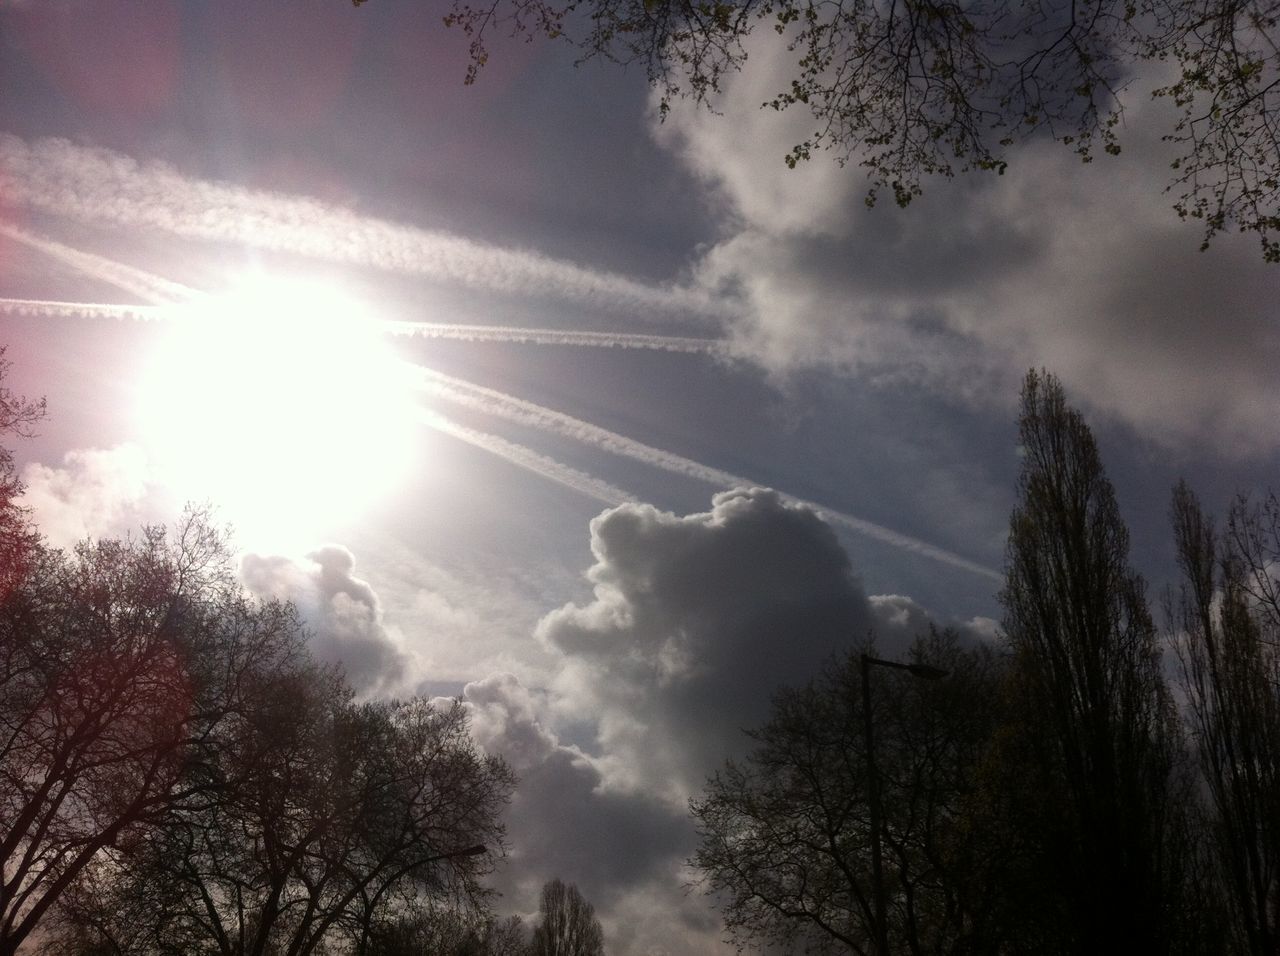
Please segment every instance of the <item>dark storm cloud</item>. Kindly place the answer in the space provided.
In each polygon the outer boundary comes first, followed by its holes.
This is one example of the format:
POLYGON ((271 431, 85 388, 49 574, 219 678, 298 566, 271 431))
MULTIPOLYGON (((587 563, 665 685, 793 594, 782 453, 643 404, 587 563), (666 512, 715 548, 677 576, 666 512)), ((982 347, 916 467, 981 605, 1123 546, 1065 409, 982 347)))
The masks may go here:
POLYGON ((354 576, 355 559, 349 550, 337 545, 328 545, 307 555, 304 562, 281 556, 245 555, 241 565, 241 578, 253 594, 290 601, 296 605, 310 633, 310 647, 319 660, 341 664, 357 693, 368 694, 391 691, 404 680, 408 657, 385 630, 379 599, 368 583, 354 576))

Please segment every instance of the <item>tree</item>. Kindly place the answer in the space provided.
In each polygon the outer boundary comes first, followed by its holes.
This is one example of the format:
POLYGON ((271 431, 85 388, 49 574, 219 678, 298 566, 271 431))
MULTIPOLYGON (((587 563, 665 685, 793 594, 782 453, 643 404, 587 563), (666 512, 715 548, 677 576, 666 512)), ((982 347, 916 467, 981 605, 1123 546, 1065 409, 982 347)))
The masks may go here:
MULTIPOLYGON (((8 450, 0 448, 0 860, 0 956, 11 956, 34 940, 78 953, 301 955, 341 947, 363 953, 373 925, 391 912, 428 900, 483 917, 490 892, 479 881, 506 849, 499 815, 515 783, 506 763, 476 749, 461 701, 439 708, 424 699, 358 703, 340 671, 316 664, 293 606, 251 598, 236 581, 228 541, 203 512, 189 512, 172 532, 156 526, 121 540, 84 541, 69 552, 46 547, 15 500, 21 491, 8 450)), ((43 413, 43 404, 24 401, 0 386, 0 432, 24 434, 43 413)))
MULTIPOLYGON (((0 444, 0 599, 8 594, 24 574, 28 564, 28 558, 37 540, 28 523, 26 514, 15 501, 22 493, 23 487, 16 474, 11 450, 0 444)), ((14 393, 3 384, 10 365, 4 358, 6 349, 0 345, 0 435, 31 436, 31 428, 45 416, 45 401, 30 401, 14 393)))
POLYGON ((345 938, 355 953, 368 952, 380 926, 394 913, 428 900, 480 919, 488 894, 478 881, 504 847, 498 814, 511 792, 512 774, 500 760, 478 754, 470 737, 466 712, 458 702, 440 711, 421 698, 399 703, 355 703, 341 676, 307 661, 261 686, 219 749, 218 774, 223 782, 213 799, 178 811, 106 881, 109 893, 80 907, 75 923, 92 926, 123 953, 216 953, 222 956, 305 956, 345 938))
POLYGON ((535 924, 530 952, 532 956, 603 956, 603 938, 600 923, 595 917, 593 906, 585 900, 575 885, 567 885, 557 878, 544 884, 540 905, 540 922, 535 924))
POLYGON ((1180 118, 1165 137, 1181 148, 1172 184, 1177 214, 1204 223, 1204 242, 1233 225, 1259 234, 1265 259, 1280 263, 1280 244, 1273 237, 1280 224, 1280 102, 1280 47, 1275 0, 1193 2, 1189 0, 1083 0, 1069 4, 959 3, 941 0, 829 3, 806 0, 487 0, 476 4, 455 0, 444 22, 461 28, 471 40, 470 83, 489 57, 486 42, 496 29, 529 38, 570 36, 585 57, 643 63, 666 111, 673 98, 686 96, 709 105, 726 76, 745 66, 745 40, 757 32, 772 33, 795 61, 789 81, 764 106, 779 110, 797 107, 812 114, 815 130, 785 157, 791 166, 824 148, 869 170, 868 202, 887 189, 902 206, 921 193, 924 177, 973 170, 1004 172, 1013 145, 1034 137, 1051 137, 1091 162, 1097 149, 1118 154, 1123 87, 1144 64, 1174 64, 1174 80, 1156 92, 1180 109, 1180 118))
POLYGON ((368 952, 370 956, 521 956, 528 952, 528 938, 521 919, 517 916, 500 919, 492 915, 476 916, 451 908, 417 905, 399 913, 391 920, 380 923, 375 929, 368 952))
MULTIPOLYGON (((874 897, 860 662, 863 646, 831 663, 812 684, 776 694, 769 723, 749 734, 758 746, 744 763, 729 762, 708 781, 704 795, 690 804, 701 842, 691 862, 723 909, 726 931, 739 946, 771 944, 790 952, 874 952, 874 897)), ((989 831, 971 826, 969 809, 979 799, 980 767, 1000 717, 1000 662, 989 646, 964 647, 953 632, 932 632, 914 643, 909 658, 950 671, 942 682, 921 681, 896 671, 877 672, 872 697, 876 773, 881 797, 889 952, 995 952, 1001 939, 1000 911, 991 905, 992 885, 1001 864, 1000 841, 989 831)))
POLYGON ((1172 515, 1182 579, 1181 589, 1171 597, 1170 609, 1189 721, 1211 806, 1211 845, 1230 908, 1237 950, 1259 955, 1275 953, 1280 946, 1280 585, 1275 572, 1280 555, 1280 502, 1273 493, 1260 506, 1240 497, 1229 510, 1225 532, 1219 533, 1186 484, 1179 484, 1173 495, 1172 515))
POLYGON ((177 806, 200 798, 212 784, 201 771, 214 727, 235 709, 238 658, 272 648, 286 653, 297 633, 278 607, 253 607, 228 588, 224 540, 195 513, 172 535, 149 528, 139 538, 83 544, 69 554, 37 546, 31 550, 28 570, 0 602, 0 873, 0 953, 12 954, 75 881, 104 858, 133 844, 177 806))
POLYGON ((1008 544, 1004 629, 1014 657, 1014 688, 1019 706, 1018 753, 1034 783, 1017 815, 1036 851, 1028 881, 1042 892, 1036 911, 1059 916, 1052 933, 1074 952, 1124 951, 1161 952, 1174 948, 1185 913, 1181 810, 1184 800, 1174 709, 1162 676, 1160 650, 1141 578, 1128 566, 1128 536, 1091 432, 1078 412, 1067 405, 1061 385, 1053 376, 1032 371, 1023 385, 1020 431, 1023 462, 1008 544))

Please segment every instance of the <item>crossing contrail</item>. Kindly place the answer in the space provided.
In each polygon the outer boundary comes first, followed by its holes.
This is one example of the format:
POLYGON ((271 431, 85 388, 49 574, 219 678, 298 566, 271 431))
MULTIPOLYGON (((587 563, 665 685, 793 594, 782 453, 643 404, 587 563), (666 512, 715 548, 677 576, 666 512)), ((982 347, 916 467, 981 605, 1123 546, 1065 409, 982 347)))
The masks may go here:
POLYGON ((37 236, 11 224, 0 222, 0 235, 24 244, 64 263, 92 278, 105 282, 154 304, 160 304, 187 300, 199 294, 196 290, 129 265, 37 236))
POLYGON ((173 309, 155 305, 122 305, 102 303, 82 303, 58 301, 0 298, 0 312, 13 315, 51 318, 74 317, 106 318, 120 320, 140 320, 147 321, 169 318, 172 314, 173 309))
POLYGON ((459 424, 432 410, 421 410, 421 420, 430 427, 479 448, 518 466, 611 506, 638 501, 635 497, 611 484, 509 440, 459 424))
MULTIPOLYGON (((370 320, 370 325, 387 334, 452 340, 559 346, 653 350, 680 353, 718 355, 727 355, 723 342, 715 339, 626 333, 600 332, 388 320, 370 320)), ((0 311, 10 314, 49 317, 78 317, 144 320, 163 320, 190 316, 184 305, 127 305, 22 299, 0 298, 0 311)))
POLYGON ((0 133, 0 174, 6 182, 5 200, 74 220, 148 230, 191 239, 233 243, 328 261, 422 275, 470 287, 520 295, 559 298, 606 310, 625 310, 630 314, 714 324, 731 316, 725 304, 697 288, 646 283, 615 273, 596 270, 533 252, 489 244, 445 232, 427 230, 363 216, 351 210, 315 200, 193 178, 162 162, 141 163, 115 151, 78 145, 59 138, 26 139, 0 133))
POLYGON ((722 340, 707 338, 611 332, 577 331, 519 327, 400 321, 388 321, 383 323, 387 331, 393 334, 457 340, 652 350, 696 354, 728 355, 726 345, 722 340))
MULTIPOLYGON (((679 474, 723 488, 758 485, 752 480, 634 440, 620 434, 543 406, 421 366, 415 366, 425 390, 436 396, 474 410, 572 439, 671 473, 679 474)), ((917 538, 792 495, 781 493, 784 500, 811 509, 826 520, 878 541, 991 579, 1002 580, 1003 576, 996 570, 917 538)))

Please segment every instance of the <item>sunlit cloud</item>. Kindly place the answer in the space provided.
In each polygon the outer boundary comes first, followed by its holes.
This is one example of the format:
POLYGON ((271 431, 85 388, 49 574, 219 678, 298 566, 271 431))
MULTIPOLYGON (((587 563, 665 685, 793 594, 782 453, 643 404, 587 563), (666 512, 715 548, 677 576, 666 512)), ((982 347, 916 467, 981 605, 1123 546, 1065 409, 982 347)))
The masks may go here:
POLYGON ((1274 330, 1275 277, 1252 236, 1223 233, 1201 254, 1195 225, 1177 222, 1161 179, 1174 155, 1155 131, 1177 122, 1170 103, 1146 95, 1158 77, 1137 77, 1127 102, 1123 154, 1086 164, 1056 143, 1032 142, 1019 148, 1005 175, 925 181, 925 195, 900 210, 888 199, 869 209, 863 201, 868 183, 856 160, 841 168, 825 153, 788 170, 782 157, 812 134, 812 115, 801 106, 781 113, 760 107, 788 86, 797 53, 763 35, 747 40, 750 69, 726 75, 713 112, 680 101, 654 130, 655 137, 703 181, 725 228, 691 266, 697 282, 734 296, 740 308, 724 329, 735 356, 758 364, 780 379, 808 372, 850 374, 865 382, 903 384, 982 409, 1010 411, 1021 375, 1031 366, 1051 367, 1090 410, 1116 419, 1171 447, 1192 450, 1208 444, 1233 457, 1273 453, 1280 444, 1280 380, 1274 373, 1280 354, 1274 330))
MULTIPOLYGON (((665 916, 678 927, 704 910, 680 892, 679 867, 694 845, 692 824, 683 808, 674 809, 650 792, 625 793, 606 787, 604 775, 593 759, 577 747, 564 743, 549 726, 553 709, 546 694, 534 692, 511 674, 500 673, 466 684, 462 698, 471 715, 473 734, 484 750, 502 756, 521 778, 508 817, 512 865, 497 876, 498 888, 510 902, 533 910, 545 873, 554 872, 566 880, 591 889, 591 899, 605 911, 643 909, 645 900, 659 900, 666 908, 665 916)), ((620 920, 615 931, 625 934, 632 931, 620 920)))
POLYGON ((771 692, 781 684, 806 681, 825 658, 866 633, 879 622, 832 528, 810 509, 794 505, 773 491, 740 489, 715 495, 707 512, 678 516, 647 505, 622 505, 591 521, 591 601, 566 605, 542 619, 537 636, 564 661, 553 685, 568 712, 594 720, 601 754, 597 762, 610 788, 656 795, 679 809, 725 756, 740 753, 749 743, 740 730, 762 722, 771 692))
POLYGON ((356 563, 351 551, 339 545, 326 545, 300 559, 276 555, 245 554, 239 571, 246 588, 259 597, 289 601, 296 606, 308 629, 310 650, 322 661, 340 665, 358 693, 392 695, 411 685, 415 676, 412 658, 384 623, 382 605, 371 584, 353 574, 356 563))
POLYGON ((55 547, 70 548, 84 539, 123 535, 133 530, 145 517, 142 509, 156 479, 153 467, 145 451, 138 445, 127 443, 107 449, 78 449, 66 453, 58 466, 32 463, 23 468, 21 475, 25 489, 20 503, 27 508, 45 540, 55 547))

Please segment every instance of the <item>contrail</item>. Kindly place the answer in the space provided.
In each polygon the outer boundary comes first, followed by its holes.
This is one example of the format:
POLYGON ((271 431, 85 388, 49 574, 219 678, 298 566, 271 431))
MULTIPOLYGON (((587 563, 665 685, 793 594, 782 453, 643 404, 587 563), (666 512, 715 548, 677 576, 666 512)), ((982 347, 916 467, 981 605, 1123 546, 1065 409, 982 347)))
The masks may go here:
MULTIPOLYGON (((686 476, 723 488, 755 485, 759 483, 634 440, 609 430, 508 394, 419 366, 413 368, 421 375, 424 389, 441 398, 504 419, 560 435, 669 472, 686 476)), ((1003 580, 1003 576, 996 570, 921 540, 874 523, 782 492, 783 500, 812 509, 826 520, 892 546, 995 580, 1003 580)))
POLYGON ((439 231, 431 231, 379 220, 312 199, 260 191, 187 177, 172 166, 157 162, 143 163, 111 150, 79 146, 60 138, 25 139, 0 133, 0 177, 5 180, 5 199, 76 220, 153 230, 192 239, 229 242, 342 263, 424 275, 475 288, 569 300, 604 309, 714 323, 731 315, 724 305, 698 289, 650 284, 530 252, 487 244, 439 231))
POLYGON ((399 321, 387 321, 382 324, 391 334, 484 342, 496 342, 654 350, 671 352, 718 355, 728 355, 725 343, 717 339, 628 333, 577 331, 518 327, 399 321))
MULTIPOLYGON (((0 234, 37 250, 70 266, 83 274, 107 283, 155 304, 160 304, 186 300, 198 295, 196 290, 137 268, 34 235, 10 224, 0 222, 0 234)), ((0 136, 0 156, 2 156, 4 137, 0 136)))
MULTIPOLYGON (((681 353, 719 355, 727 354, 722 341, 713 339, 606 332, 571 331, 550 329, 383 320, 372 320, 370 324, 388 334, 453 340, 560 346, 655 350, 681 353)), ((145 320, 163 320, 189 316, 182 306, 131 305, 0 298, 0 311, 10 314, 49 317, 79 317, 145 320)))
POLYGON ((122 305, 98 303, 81 303, 57 301, 0 298, 0 312, 13 315, 39 317, 83 317, 146 321, 168 318, 174 313, 164 306, 146 305, 122 305))
POLYGON ((527 470, 540 475, 573 490, 612 506, 638 501, 635 497, 609 483, 513 442, 492 434, 472 429, 455 422, 436 412, 425 409, 421 411, 421 420, 432 428, 473 445, 527 470))

